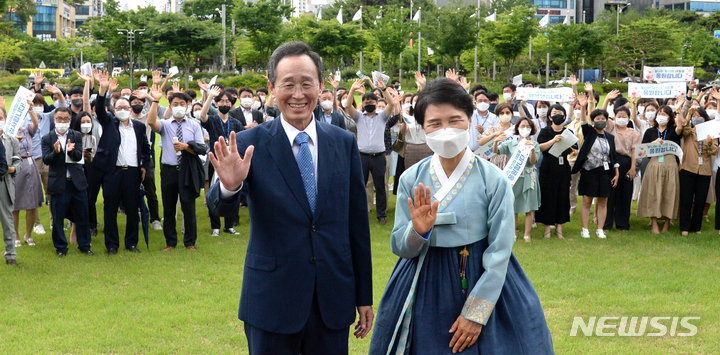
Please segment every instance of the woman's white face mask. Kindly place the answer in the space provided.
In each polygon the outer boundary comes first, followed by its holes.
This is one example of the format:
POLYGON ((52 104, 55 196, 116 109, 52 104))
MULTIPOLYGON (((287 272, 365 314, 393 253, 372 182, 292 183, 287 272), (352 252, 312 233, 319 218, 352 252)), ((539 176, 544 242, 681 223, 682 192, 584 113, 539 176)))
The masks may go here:
POLYGON ((465 130, 456 128, 445 128, 426 134, 426 141, 431 150, 443 158, 450 159, 455 157, 468 147, 470 135, 469 134, 469 130, 465 130))

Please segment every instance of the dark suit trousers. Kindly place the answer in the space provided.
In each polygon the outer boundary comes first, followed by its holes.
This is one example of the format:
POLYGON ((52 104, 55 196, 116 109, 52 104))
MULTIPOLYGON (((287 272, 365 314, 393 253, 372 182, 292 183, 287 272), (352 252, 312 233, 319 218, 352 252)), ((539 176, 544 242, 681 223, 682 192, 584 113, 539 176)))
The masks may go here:
POLYGON ((124 169, 120 167, 116 167, 112 173, 105 176, 103 193, 104 201, 104 224, 105 245, 107 249, 119 249, 119 236, 117 219, 119 206, 124 206, 126 214, 125 247, 127 248, 138 245, 139 225, 139 218, 138 213, 141 199, 140 188, 141 170, 137 167, 129 167, 124 169))
POLYGON ((147 172, 146 171, 144 182, 143 180, 142 184, 145 190, 146 194, 147 203, 149 212, 150 222, 156 221, 160 221, 159 210, 159 204, 156 191, 155 172, 155 164, 151 162, 147 172))
POLYGON ((693 173, 686 170, 680 170, 679 174, 680 184, 680 199, 679 218, 680 230, 690 232, 700 232, 702 225, 702 217, 711 179, 711 176, 705 176, 693 173))
MULTIPOLYGON (((165 237, 167 246, 177 247, 177 235, 175 215, 176 213, 176 205, 179 195, 179 172, 176 167, 162 164, 161 167, 161 187, 164 210, 163 232, 165 237)), ((180 200, 181 208, 184 215, 184 224, 185 228, 184 241, 185 247, 194 246, 197 238, 197 230, 196 219, 195 200, 186 201, 180 200)))
POLYGON ((322 319, 317 298, 317 293, 315 292, 310 314, 306 325, 300 332, 293 334, 282 334, 265 331, 246 323, 244 325, 250 355, 317 355, 348 354, 348 342, 349 328, 338 330, 328 328, 322 319))
POLYGON ((618 186, 612 190, 608 199, 607 208, 607 216, 603 229, 610 230, 613 228, 613 221, 617 229, 624 230, 629 230, 630 226, 629 222, 631 211, 633 187, 633 181, 628 181, 626 176, 631 167, 632 161, 630 157, 618 154, 619 172, 618 186))
MULTIPOLYGON (((212 229, 221 229, 221 223, 220 216, 209 211, 209 215, 212 229)), ((225 229, 233 228, 236 221, 240 222, 239 221, 239 211, 237 216, 228 217, 224 217, 225 223, 225 229)), ((208 169, 208 181, 212 181, 214 170, 214 166, 211 164, 209 164, 208 169)))
POLYGON ((72 212, 73 218, 76 225, 76 231, 78 246, 81 251, 90 250, 91 237, 90 236, 88 210, 88 201, 87 192, 78 190, 72 181, 67 180, 64 192, 61 194, 53 194, 50 205, 53 218, 52 225, 53 223, 52 235, 53 243, 57 251, 68 252, 68 244, 64 230, 64 222, 68 209, 72 212))
POLYGON ((85 164, 85 172, 88 183, 88 189, 87 189, 89 209, 89 227, 94 229, 98 227, 96 204, 98 195, 103 182, 104 176, 103 172, 94 167, 90 164, 85 164))
POLYGON ((366 185, 370 174, 372 174, 376 195, 376 214, 377 218, 386 217, 387 203, 387 190, 385 184, 385 178, 386 162, 385 153, 383 152, 374 157, 364 153, 360 153, 364 179, 364 185, 366 185))

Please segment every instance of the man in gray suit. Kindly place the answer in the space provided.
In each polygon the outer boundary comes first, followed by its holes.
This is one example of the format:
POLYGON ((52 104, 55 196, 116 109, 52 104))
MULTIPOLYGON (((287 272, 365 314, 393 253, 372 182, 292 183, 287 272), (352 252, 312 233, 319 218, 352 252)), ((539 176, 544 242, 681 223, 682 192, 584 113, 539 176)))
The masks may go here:
POLYGON ((13 216, 13 210, 15 195, 15 187, 14 176, 20 171, 22 163, 20 151, 20 145, 18 140, 14 135, 4 132, 6 121, 6 116, 4 110, 0 112, 0 130, 4 151, 3 158, 7 163, 7 169, 0 177, 0 223, 2 223, 3 235, 6 248, 5 256, 7 265, 17 265, 15 248, 17 237, 15 232, 13 216))

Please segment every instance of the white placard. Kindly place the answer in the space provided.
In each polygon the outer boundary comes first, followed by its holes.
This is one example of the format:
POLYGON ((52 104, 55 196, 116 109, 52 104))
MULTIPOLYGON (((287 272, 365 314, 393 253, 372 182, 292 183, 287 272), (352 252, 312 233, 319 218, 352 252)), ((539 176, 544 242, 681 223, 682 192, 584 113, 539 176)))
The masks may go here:
POLYGON ((177 66, 172 66, 168 71, 168 75, 173 76, 179 73, 179 70, 177 66))
POLYGON ((384 74, 377 71, 372 71, 371 76, 372 74, 373 81, 375 84, 376 86, 378 81, 382 80, 385 85, 387 85, 390 79, 390 77, 389 76, 384 74))
POLYGON ((522 74, 516 76, 515 77, 514 75, 512 83, 517 86, 518 86, 522 85, 523 81, 522 76, 522 74))
POLYGON ((523 172, 531 151, 534 149, 534 145, 525 145, 526 139, 522 139, 518 144, 516 150, 510 158, 503 172, 508 178, 513 186, 517 181, 523 172))
POLYGON ((643 98, 674 98, 678 96, 684 96, 686 92, 686 82, 674 82, 670 83, 655 84, 633 83, 628 83, 628 93, 630 97, 643 98))
POLYGON ((698 141, 704 141, 709 134, 713 138, 720 138, 720 121, 714 120, 715 119, 708 121, 695 126, 696 130, 696 134, 698 141))
POLYGON ((548 152, 552 155, 556 157, 560 157, 564 151, 571 147, 578 142, 578 138, 574 135, 572 131, 568 129, 565 129, 562 134, 562 139, 558 142, 554 143, 548 152))
POLYGON ((675 154, 682 162, 683 152, 681 147, 674 142, 670 141, 665 141, 662 143, 651 143, 641 144, 634 146, 635 150, 635 154, 636 158, 643 158, 650 157, 663 156, 669 154, 675 154))
POLYGON ((69 151, 68 153, 66 149, 65 159, 65 163, 68 164, 78 164, 83 165, 85 164, 84 155, 84 154, 81 155, 81 159, 80 161, 76 161, 72 160, 69 156, 69 151))
POLYGON ((35 93, 24 87, 20 86, 17 91, 9 110, 7 112, 5 131, 13 135, 16 135, 22 124, 28 112, 31 108, 27 101, 31 100, 35 97, 35 93))
POLYGON ((80 68, 82 74, 92 76, 92 64, 90 63, 84 63, 80 68))
POLYGON ((682 81, 687 82, 693 80, 694 72, 694 67, 653 67, 645 66, 643 72, 643 79, 645 80, 659 82, 677 82, 682 81))
POLYGON ((565 87, 561 88, 542 89, 536 88, 517 87, 516 99, 526 101, 532 101, 530 100, 538 101, 561 102, 569 102, 574 101, 574 94, 572 88, 565 87))
POLYGON ((218 76, 216 75, 209 81, 208 86, 208 90, 211 90, 213 85, 214 85, 216 81, 218 76))
POLYGON ((472 153, 485 158, 488 159, 496 155, 493 151, 493 145, 496 138, 494 138, 484 145, 481 146, 472 153))

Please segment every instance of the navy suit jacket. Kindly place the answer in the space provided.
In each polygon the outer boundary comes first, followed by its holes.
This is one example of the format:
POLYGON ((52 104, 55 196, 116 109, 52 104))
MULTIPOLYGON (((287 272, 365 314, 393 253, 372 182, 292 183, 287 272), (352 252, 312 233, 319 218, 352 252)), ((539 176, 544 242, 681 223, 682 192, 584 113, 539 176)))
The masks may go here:
MULTIPOLYGON (((120 121, 110 113, 106 112, 104 95, 98 95, 96 104, 97 118, 103 129, 103 133, 97 146, 97 151, 92 163, 94 167, 106 174, 109 174, 114 171, 116 166, 121 139, 119 128, 120 121)), ((150 162, 150 146, 146 134, 146 128, 145 124, 139 121, 129 118, 130 122, 133 126, 136 138, 138 167, 148 169, 150 162)))
MULTIPOLYGON (((342 114, 334 110, 331 113, 331 124, 345 130, 346 128, 345 120, 342 114)), ((320 118, 320 122, 324 122, 324 111, 320 105, 318 105, 314 112, 316 118, 320 118)))
MULTIPOLYGON (((80 191, 84 191, 88 186, 87 181, 82 164, 65 164, 65 151, 63 150, 59 153, 55 153, 54 149, 54 145, 58 138, 56 131, 53 130, 41 138, 42 155, 43 163, 49 166, 47 192, 50 195, 61 195, 64 191, 66 184, 66 172, 69 172, 75 187, 80 191)), ((75 147, 72 151, 68 152, 68 156, 74 161, 80 161, 83 157, 82 133, 72 130, 68 130, 66 143, 71 142, 75 143, 75 147)))
POLYGON ((330 329, 346 329, 355 321, 355 307, 372 305, 372 270, 369 223, 359 151, 353 135, 332 125, 316 121, 318 153, 317 199, 315 214, 311 211, 302 180, 291 145, 279 118, 237 134, 238 150, 243 156, 247 146, 254 145, 255 149, 248 176, 240 193, 231 198, 220 199, 219 180, 208 192, 208 206, 223 216, 230 216, 236 213, 241 195, 247 195, 251 224, 249 242, 245 262, 239 318, 255 327, 271 332, 288 334, 297 333, 304 327, 310 314, 313 296, 316 292, 323 321, 330 329))

